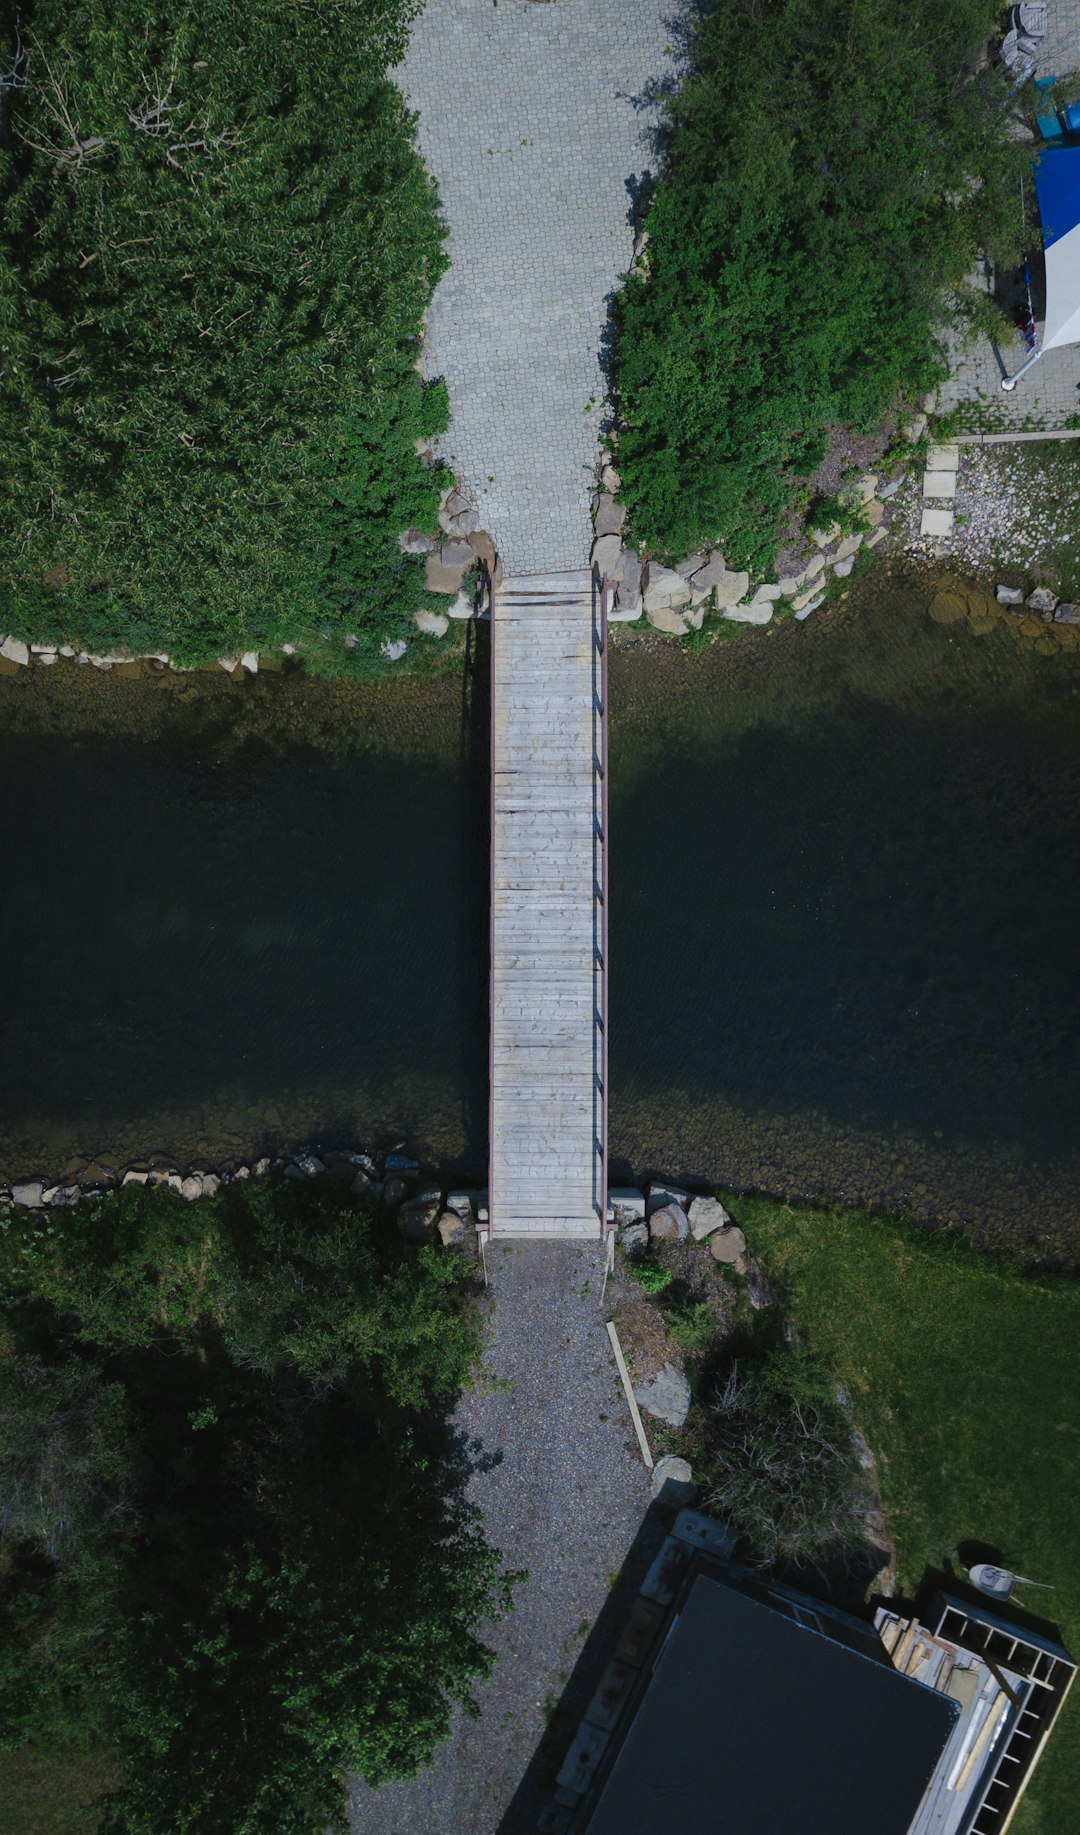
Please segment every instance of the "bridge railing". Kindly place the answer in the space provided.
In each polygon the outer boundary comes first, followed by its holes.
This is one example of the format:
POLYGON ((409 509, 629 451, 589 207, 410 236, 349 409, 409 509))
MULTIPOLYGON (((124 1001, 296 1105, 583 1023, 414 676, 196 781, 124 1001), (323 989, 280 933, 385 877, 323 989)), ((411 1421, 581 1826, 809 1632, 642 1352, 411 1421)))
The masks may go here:
POLYGON ((596 1035, 596 1073, 599 1108, 597 1136, 599 1189, 595 1197, 602 1236, 608 1235, 608 1149, 609 1079, 608 970, 609 928, 608 845, 609 778, 608 765, 608 613, 612 582, 594 572, 594 723, 598 744, 594 747, 596 839, 599 854, 596 890, 598 895, 597 938, 600 983, 596 1035))

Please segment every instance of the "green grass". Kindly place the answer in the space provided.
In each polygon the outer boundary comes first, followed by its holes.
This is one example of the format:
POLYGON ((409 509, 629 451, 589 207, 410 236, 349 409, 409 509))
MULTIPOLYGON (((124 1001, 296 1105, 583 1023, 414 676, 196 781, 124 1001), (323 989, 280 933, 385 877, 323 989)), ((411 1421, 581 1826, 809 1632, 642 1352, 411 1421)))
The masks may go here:
MULTIPOLYGON (((926 1567, 955 1561, 956 1544, 969 1539, 998 1545, 1007 1566, 1053 1585, 1054 1592, 1026 1594, 1030 1607, 1055 1619, 1073 1656, 1080 1653, 1080 1307, 1080 1283, 1070 1277, 1045 1275, 981 1254, 962 1239, 923 1232, 896 1220, 861 1213, 795 1208, 774 1200, 723 1195, 812 1350, 828 1361, 851 1396, 859 1425, 876 1454, 885 1503, 897 1542, 900 1585, 915 1590, 926 1567)), ((1078 1828, 1080 1796, 1080 1691, 1075 1689, 1031 1784, 1014 1827, 1016 1835, 1064 1835, 1078 1828)))

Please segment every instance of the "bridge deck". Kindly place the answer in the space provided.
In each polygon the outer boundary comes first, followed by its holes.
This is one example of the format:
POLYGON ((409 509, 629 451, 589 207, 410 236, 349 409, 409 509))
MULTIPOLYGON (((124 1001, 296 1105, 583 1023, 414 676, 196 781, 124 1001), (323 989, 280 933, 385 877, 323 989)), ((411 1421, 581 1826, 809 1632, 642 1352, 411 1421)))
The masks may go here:
POLYGON ((490 1227, 496 1235, 596 1235, 602 1227, 606 1209, 606 1129, 604 860, 605 638, 603 609, 587 572, 511 578, 492 595, 492 816, 490 1227))

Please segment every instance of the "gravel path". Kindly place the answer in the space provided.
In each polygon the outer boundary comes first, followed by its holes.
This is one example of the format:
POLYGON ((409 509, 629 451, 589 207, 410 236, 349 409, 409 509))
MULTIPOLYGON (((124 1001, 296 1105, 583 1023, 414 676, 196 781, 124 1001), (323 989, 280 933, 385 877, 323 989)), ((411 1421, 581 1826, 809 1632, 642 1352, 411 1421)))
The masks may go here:
POLYGON ((906 518, 909 552, 926 559, 947 558, 974 575, 987 578, 1004 577, 1019 569, 1037 577, 1056 572, 1053 560, 1046 569, 1047 557, 1064 557, 1074 545, 1080 562, 1080 441, 1038 443, 960 444, 955 507, 956 519, 952 533, 945 541, 920 540, 922 470, 914 465, 897 501, 899 518, 906 518))
POLYGON ((428 314, 424 372, 448 380, 453 421, 441 449, 478 495, 482 526, 493 534, 509 574, 575 569, 587 564, 591 537, 589 506, 606 386, 599 362, 610 296, 632 260, 631 196, 656 162, 650 135, 658 117, 653 90, 673 77, 684 0, 560 0, 550 6, 510 0, 428 0, 397 78, 418 118, 419 148, 436 178, 450 231, 451 267, 438 286, 428 314))
POLYGON ((462 1715, 431 1769, 408 1784, 354 1789, 349 1814, 356 1835, 530 1835, 550 1790, 551 1758, 558 1764, 602 1662, 614 1622, 621 1616, 661 1532, 649 1507, 649 1482, 639 1458, 599 1308, 604 1256, 600 1243, 495 1243, 487 1254, 495 1301, 488 1367, 506 1385, 465 1395, 457 1418, 475 1466, 470 1489, 507 1567, 529 1569, 514 1611, 490 1633, 498 1662, 491 1681, 478 1690, 479 1722, 462 1715), (547 1720, 566 1689, 566 1708, 544 1741, 547 1720), (624 1583, 612 1592, 611 1577, 624 1569, 624 1583))

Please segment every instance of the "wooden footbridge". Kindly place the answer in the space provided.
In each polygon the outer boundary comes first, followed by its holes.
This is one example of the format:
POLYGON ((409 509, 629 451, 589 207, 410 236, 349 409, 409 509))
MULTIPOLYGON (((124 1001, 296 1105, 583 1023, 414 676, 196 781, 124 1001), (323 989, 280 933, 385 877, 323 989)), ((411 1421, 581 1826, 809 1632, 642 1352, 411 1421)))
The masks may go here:
POLYGON ((489 1232, 497 1236, 599 1236, 607 1222, 607 585, 586 572, 509 578, 491 594, 491 842, 489 1232))

